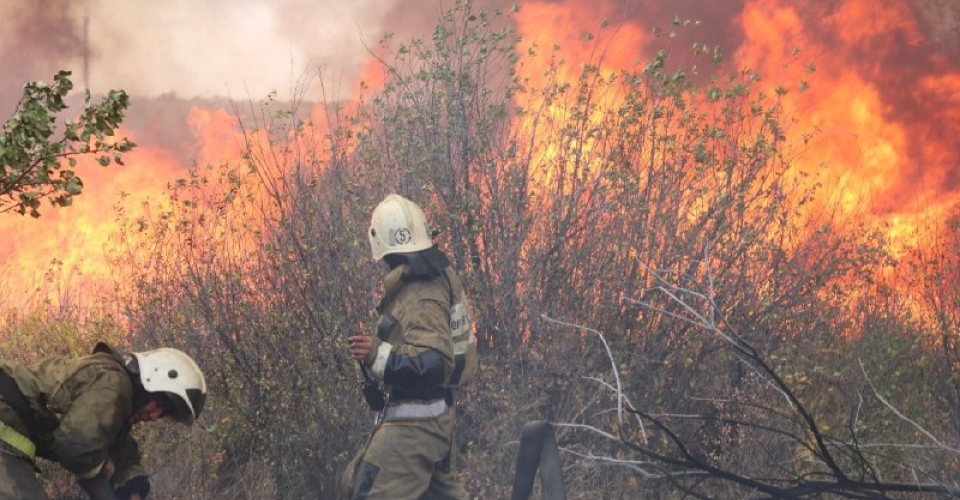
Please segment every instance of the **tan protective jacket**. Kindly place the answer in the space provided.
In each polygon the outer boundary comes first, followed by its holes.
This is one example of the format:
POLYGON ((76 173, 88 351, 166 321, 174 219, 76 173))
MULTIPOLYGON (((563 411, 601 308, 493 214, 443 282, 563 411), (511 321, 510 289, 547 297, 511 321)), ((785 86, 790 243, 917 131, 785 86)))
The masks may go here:
POLYGON ((384 381, 391 393, 391 401, 396 401, 399 394, 404 399, 431 399, 437 396, 436 389, 454 389, 470 381, 477 370, 476 338, 470 318, 469 307, 461 280, 451 268, 447 267, 443 273, 428 279, 410 279, 408 265, 400 265, 385 278, 384 295, 378 307, 380 314, 377 336, 379 340, 365 362, 374 375, 384 381))
POLYGON ((36 446, 37 455, 59 463, 80 478, 88 478, 97 475, 108 457, 113 460, 116 470, 114 476, 115 484, 122 485, 132 477, 144 475, 140 467, 140 452, 136 441, 131 437, 129 420, 133 412, 133 382, 119 355, 101 343, 95 353, 77 358, 58 357, 30 367, 11 362, 0 361, 0 369, 13 377, 31 408, 34 421, 24 423, 9 405, 0 397, 0 420, 31 439, 36 446))

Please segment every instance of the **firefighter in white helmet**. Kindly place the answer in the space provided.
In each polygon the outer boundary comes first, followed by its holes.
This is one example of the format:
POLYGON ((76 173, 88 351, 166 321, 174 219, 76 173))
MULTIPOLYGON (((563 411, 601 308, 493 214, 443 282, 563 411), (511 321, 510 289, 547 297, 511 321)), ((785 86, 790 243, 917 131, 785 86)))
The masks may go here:
POLYGON ((202 411, 206 395, 206 384, 203 374, 193 359, 179 350, 168 348, 122 354, 104 343, 99 343, 90 355, 78 357, 57 357, 32 366, 0 360, 0 500, 48 499, 36 474, 36 459, 40 457, 58 463, 76 476, 80 485, 93 500, 143 500, 150 490, 149 478, 140 467, 140 449, 129 433, 134 424, 167 418, 190 425, 202 411))
POLYGON ((377 308, 380 318, 375 335, 356 335, 349 338, 351 356, 361 363, 364 373, 382 385, 386 394, 385 405, 371 404, 379 413, 378 423, 369 439, 348 467, 344 479, 345 496, 354 499, 414 500, 419 498, 466 499, 466 494, 452 473, 455 451, 455 391, 473 377, 477 367, 476 343, 463 284, 446 256, 434 246, 425 216, 419 206, 404 197, 395 194, 387 197, 373 211, 368 235, 374 260, 383 260, 391 269, 385 279, 383 296, 377 308))

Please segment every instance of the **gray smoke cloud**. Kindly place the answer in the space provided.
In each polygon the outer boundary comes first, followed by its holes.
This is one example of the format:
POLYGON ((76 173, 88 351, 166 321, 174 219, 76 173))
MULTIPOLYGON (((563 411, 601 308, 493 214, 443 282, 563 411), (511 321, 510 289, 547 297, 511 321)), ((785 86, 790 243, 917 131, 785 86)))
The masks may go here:
MULTIPOLYGON (((124 0, 6 0, 0 3, 0 59, 5 69, 0 88, 0 105, 8 109, 15 103, 24 81, 50 78, 59 68, 71 70, 78 88, 88 83, 94 93, 121 87, 133 96, 157 96, 171 93, 187 99, 232 96, 237 98, 260 97, 273 90, 287 94, 295 81, 312 68, 329 67, 329 74, 347 83, 357 77, 369 57, 361 39, 380 37, 387 15, 397 7, 401 0, 226 0, 139 2, 124 0), (85 82, 84 47, 90 49, 87 64, 89 82, 85 82)), ((431 8, 428 22, 437 18, 431 8)))
POLYGON ((10 113, 20 96, 23 83, 30 80, 49 79, 61 68, 66 61, 80 57, 82 53, 82 25, 78 27, 69 1, 63 0, 20 1, 15 0, 0 3, 0 61, 3 77, 0 81, 0 117, 4 117, 10 113))
MULTIPOLYGON (((427 34, 443 9, 452 7, 452 2, 415 0, 225 0, 140 2, 125 0, 5 0, 0 3, 0 57, 5 75, 0 84, 0 106, 9 106, 24 81, 48 78, 59 69, 71 69, 78 86, 88 83, 94 92, 121 87, 133 95, 154 96, 173 94, 187 99, 200 98, 261 96, 275 89, 283 93, 306 71, 323 66, 337 81, 350 82, 358 76, 369 58, 364 42, 373 45, 386 29, 403 34, 427 34), (89 48, 89 83, 84 81, 84 51, 89 48)), ((665 25, 674 15, 705 21, 696 37, 732 50, 743 40, 736 20, 746 1, 678 0, 644 2, 613 0, 621 19, 610 19, 644 26, 665 25)), ((955 60, 960 54, 960 3, 955 0, 909 0, 933 47, 955 60)), ((514 0, 480 0, 478 6, 509 8, 514 0)), ((827 0, 815 3, 829 7, 843 3, 839 0, 827 0)), ((555 3, 585 2, 593 0, 539 0, 555 3)))

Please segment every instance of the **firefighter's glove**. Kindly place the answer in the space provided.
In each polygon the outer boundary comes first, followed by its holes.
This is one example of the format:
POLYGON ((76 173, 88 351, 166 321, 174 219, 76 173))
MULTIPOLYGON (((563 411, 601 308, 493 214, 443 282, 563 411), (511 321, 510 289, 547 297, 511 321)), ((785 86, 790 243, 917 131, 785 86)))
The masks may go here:
POLYGON ((105 474, 101 470, 101 473, 92 478, 78 480, 78 484, 87 494, 91 500, 118 500, 110 483, 105 474))
POLYGON ((144 475, 138 475, 131 478, 125 483, 117 489, 116 494, 118 500, 129 500, 133 494, 139 494, 140 499, 146 499, 150 491, 151 487, 148 476, 144 475))

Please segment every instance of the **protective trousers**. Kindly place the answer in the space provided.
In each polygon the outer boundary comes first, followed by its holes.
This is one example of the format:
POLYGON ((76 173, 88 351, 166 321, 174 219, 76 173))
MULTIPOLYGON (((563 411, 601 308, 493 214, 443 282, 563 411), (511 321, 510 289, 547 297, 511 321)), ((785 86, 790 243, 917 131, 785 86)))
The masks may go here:
POLYGON ((454 439, 455 409, 449 408, 441 416, 432 419, 386 421, 375 431, 366 448, 360 450, 359 463, 354 470, 352 500, 467 500, 467 494, 456 481, 452 473, 455 451, 454 439))
POLYGON ((29 459, 19 455, 10 450, 0 443, 0 500, 45 500, 49 499, 43 488, 29 459))

